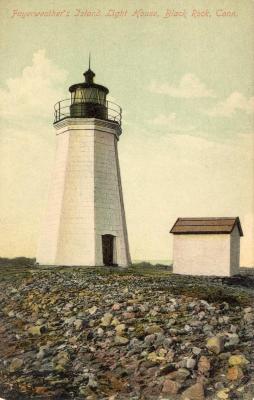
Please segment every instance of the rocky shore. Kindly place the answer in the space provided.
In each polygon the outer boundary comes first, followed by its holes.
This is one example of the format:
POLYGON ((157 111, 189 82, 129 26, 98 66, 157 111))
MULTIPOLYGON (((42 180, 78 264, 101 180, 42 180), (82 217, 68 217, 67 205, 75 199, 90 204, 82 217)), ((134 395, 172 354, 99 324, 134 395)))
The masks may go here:
POLYGON ((0 397, 9 400, 35 399, 140 400, 146 399, 195 400, 212 400, 229 399, 254 400, 254 342, 253 338, 254 312, 254 276, 248 275, 231 278, 185 277, 172 274, 168 271, 149 269, 147 271, 131 268, 126 271, 111 269, 25 268, 8 272, 1 266, 0 296, 0 397))

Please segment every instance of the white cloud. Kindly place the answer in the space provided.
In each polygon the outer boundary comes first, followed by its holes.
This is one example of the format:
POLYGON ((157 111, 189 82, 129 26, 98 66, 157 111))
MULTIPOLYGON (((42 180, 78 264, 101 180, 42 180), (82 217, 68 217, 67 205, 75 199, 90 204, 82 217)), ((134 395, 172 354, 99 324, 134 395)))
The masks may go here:
POLYGON ((154 118, 148 121, 154 125, 162 126, 166 126, 171 130, 175 132, 187 132, 192 131, 196 128, 194 126, 190 126, 186 125, 183 124, 178 121, 175 113, 170 113, 169 115, 165 115, 161 113, 154 118))
POLYGON ((15 78, 8 79, 6 83, 7 88, 0 88, 0 108, 2 117, 9 120, 9 122, 24 121, 24 120, 33 119, 37 117, 41 119, 52 114, 52 106, 64 96, 63 88, 65 87, 64 82, 66 80, 67 74, 65 70, 61 69, 57 66, 49 59, 45 56, 45 50, 38 50, 33 56, 32 65, 24 68, 21 75, 15 78))
POLYGON ((209 115, 212 116, 220 116, 229 117, 234 113, 237 111, 243 111, 249 114, 253 112, 254 112, 254 97, 250 97, 249 99, 239 92, 233 92, 223 101, 217 103, 214 107, 214 108, 209 111, 205 112, 209 115))
POLYGON ((198 77, 190 73, 186 73, 181 79, 178 86, 174 86, 167 83, 160 84, 156 82, 152 82, 149 87, 149 90, 154 93, 164 94, 168 95, 172 97, 187 98, 197 98, 212 97, 216 97, 213 90, 208 89, 205 84, 200 81, 198 77))

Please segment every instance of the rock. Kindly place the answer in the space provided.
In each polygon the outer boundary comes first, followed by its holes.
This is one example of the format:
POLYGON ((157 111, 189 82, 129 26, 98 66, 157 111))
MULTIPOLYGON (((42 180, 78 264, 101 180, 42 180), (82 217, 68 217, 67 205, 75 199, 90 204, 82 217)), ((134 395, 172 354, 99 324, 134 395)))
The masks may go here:
POLYGON ((172 338, 168 337, 170 338, 165 338, 163 341, 163 346, 166 348, 170 348, 173 342, 172 338))
POLYGON ((235 333, 231 334, 228 334, 228 339, 225 345, 226 346, 234 346, 238 344, 240 340, 239 341, 239 336, 235 333))
POLYGON ((218 354, 223 351, 223 338, 220 336, 215 336, 213 337, 208 339, 206 345, 207 348, 211 351, 216 354, 218 354))
POLYGON ((43 346, 39 348, 39 351, 36 356, 37 358, 38 359, 42 359, 46 356, 48 351, 48 347, 47 346, 43 346))
POLYGON ((172 380, 174 380, 181 383, 185 382, 186 380, 190 375, 190 371, 184 368, 179 368, 178 370, 168 373, 167 377, 172 380))
POLYGON ((164 334, 160 332, 160 333, 155 334, 156 336, 155 344, 154 344, 156 348, 160 346, 164 345, 165 341, 166 338, 165 338, 164 334))
POLYGON ((150 345, 154 343, 156 339, 156 335, 155 334, 151 334, 146 336, 145 335, 144 342, 149 345, 150 345))
POLYGON ((193 354, 198 355, 201 353, 201 349, 197 347, 193 347, 192 350, 193 354))
POLYGON ((133 312, 125 312, 122 314, 123 318, 128 320, 129 319, 134 319, 135 317, 135 313, 133 312))
POLYGON ((218 398, 222 400, 225 400, 229 398, 229 393, 228 395, 229 389, 225 388, 227 389, 223 389, 219 391, 216 393, 217 397, 218 398))
POLYGON ((36 394, 41 395, 42 395, 48 392, 48 388, 46 387, 38 386, 40 387, 35 387, 34 390, 36 394))
POLYGON ((228 360, 228 364, 231 366, 244 366, 250 362, 245 358, 245 356, 241 354, 237 355, 234 355, 230 356, 228 360))
POLYGON ((89 379, 87 385, 88 387, 93 388, 93 389, 98 387, 98 383, 96 379, 95 380, 95 375, 91 373, 87 374, 87 375, 89 379))
POLYGON ((33 326, 28 329, 28 333, 34 336, 35 335, 41 335, 42 327, 40 326, 33 326))
POLYGON ((75 322, 76 318, 77 317, 72 316, 74 317, 66 318, 64 321, 64 323, 68 325, 71 325, 75 322))
POLYGON ((119 345, 125 345, 129 343, 129 339, 125 337, 117 335, 115 337, 115 343, 119 345))
POLYGON ((58 371, 62 371, 66 368, 65 367, 69 361, 69 356, 68 352, 64 351, 60 351, 53 359, 53 361, 54 369, 58 371))
POLYGON ((172 318, 168 320, 167 327, 169 328, 174 325, 176 324, 176 320, 172 318))
POLYGON ((200 311, 202 312, 198 313, 198 318, 199 320, 203 320, 205 318, 206 314, 204 311, 200 311))
POLYGON ((11 310, 8 314, 8 316, 12 318, 13 317, 15 316, 15 313, 12 311, 11 310))
POLYGON ((117 303, 116 303, 112 306, 112 309, 113 311, 117 311, 121 309, 121 304, 117 303))
POLYGON ((192 327, 190 325, 186 324, 184 327, 184 330, 187 332, 191 332, 192 331, 192 327))
POLYGON ((181 386, 178 382, 168 379, 166 379, 163 384, 162 391, 162 393, 167 394, 177 394, 181 386))
POLYGON ((221 390, 224 389, 224 384, 221 382, 215 382, 214 384, 214 388, 217 390, 221 390))
POLYGON ((192 358, 187 358, 186 363, 187 370, 188 369, 192 369, 194 368, 196 364, 196 360, 192 358))
POLYGON ((112 322, 111 320, 111 325, 115 326, 120 325, 120 320, 119 322, 118 318, 113 318, 112 322))
POLYGON ((181 400, 205 400, 204 389, 203 384, 201 383, 196 383, 188 388, 182 393, 181 400))
POLYGON ((90 308, 89 307, 88 311, 90 315, 94 315, 96 312, 98 308, 95 306, 94 306, 90 308))
POLYGON ((146 333, 149 334, 159 333, 163 333, 163 329, 158 325, 149 325, 151 326, 147 326, 145 329, 146 333))
POLYGON ((209 324, 205 324, 203 327, 203 331, 205 334, 209 334, 213 331, 214 327, 213 326, 209 324))
POLYGON ((23 367, 24 361, 22 359, 18 358, 16 358, 12 359, 12 360, 9 368, 10 372, 15 372, 20 369, 21 369, 22 365, 23 367))
POLYGON ((83 320, 79 319, 78 319, 74 321, 73 325, 75 326, 76 330, 79 330, 77 331, 81 330, 81 329, 83 325, 83 320))
POLYGON ((237 331, 237 327, 235 325, 231 324, 230 327, 230 332, 232 333, 236 333, 237 331))
POLYGON ((201 373, 206 375, 210 370, 211 367, 209 359, 205 356, 201 356, 198 363, 198 371, 202 372, 201 373))
POLYGON ((101 337, 104 335, 104 331, 100 326, 97 331, 98 336, 101 337))
POLYGON ((117 335, 121 336, 121 335, 126 329, 126 325, 124 324, 119 324, 115 326, 115 328, 117 335))
POLYGON ((110 313, 105 313, 103 317, 101 319, 101 326, 106 327, 110 325, 113 317, 114 316, 110 313))
POLYGON ((160 357, 155 353, 157 352, 151 352, 147 354, 147 358, 148 360, 156 363, 158 361, 164 360, 164 357, 160 357))
POLYGON ((252 312, 247 312, 249 313, 245 313, 244 316, 244 321, 248 322, 252 322, 254 320, 254 316, 252 312))
POLYGON ((237 364, 236 366, 230 367, 227 372, 227 379, 231 381, 237 380, 241 379, 244 375, 242 370, 237 364))

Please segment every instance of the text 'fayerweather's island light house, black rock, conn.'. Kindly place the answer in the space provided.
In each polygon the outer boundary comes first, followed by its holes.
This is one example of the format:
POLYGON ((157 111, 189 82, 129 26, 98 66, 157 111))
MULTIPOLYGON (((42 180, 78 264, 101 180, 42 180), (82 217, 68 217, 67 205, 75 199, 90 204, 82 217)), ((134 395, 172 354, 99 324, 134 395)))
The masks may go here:
POLYGON ((112 265, 127 266, 130 262, 130 257, 119 165, 117 145, 121 131, 121 109, 118 105, 107 101, 108 88, 94 83, 95 74, 90 68, 89 60, 89 69, 84 73, 85 82, 75 84, 70 87, 71 99, 61 101, 55 105, 55 119, 54 124, 57 142, 55 163, 49 195, 47 211, 43 221, 42 231, 37 252, 37 261, 44 265, 78 265, 91 266, 112 265))

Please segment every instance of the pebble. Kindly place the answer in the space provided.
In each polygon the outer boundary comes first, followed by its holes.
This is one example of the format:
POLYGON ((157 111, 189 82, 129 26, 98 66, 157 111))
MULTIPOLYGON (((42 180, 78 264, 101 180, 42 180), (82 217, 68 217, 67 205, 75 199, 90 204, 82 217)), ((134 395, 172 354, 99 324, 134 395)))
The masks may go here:
POLYGON ((177 382, 174 381, 170 379, 166 379, 163 384, 162 391, 163 394, 173 394, 171 395, 177 394, 181 387, 181 385, 177 382))
POLYGON ((198 362, 198 369, 202 374, 206 374, 210 371, 211 365, 210 360, 205 356, 201 356, 198 362))
POLYGON ((233 381, 241 379, 244 375, 242 370, 237 364, 236 366, 230 367, 227 372, 227 379, 231 381, 233 381))
POLYGON ((225 400, 229 398, 229 389, 225 388, 227 389, 223 389, 217 392, 216 394, 218 399, 225 400))
POLYGON ((126 329, 126 325, 124 324, 119 324, 115 326, 116 333, 119 335, 121 335, 121 333, 123 333, 126 329))
POLYGON ((41 335, 41 326, 33 326, 28 329, 28 333, 32 335, 41 335))
POLYGON ((231 334, 228 334, 227 343, 226 341, 225 346, 236 346, 240 341, 239 336, 235 333, 231 334))
POLYGON ((231 366, 244 366, 248 364, 249 362, 245 357, 244 355, 240 354, 236 355, 231 355, 228 360, 228 364, 231 366))
POLYGON ((115 337, 115 343, 121 345, 127 345, 125 344, 129 343, 129 339, 125 337, 117 335, 115 337))
POLYGON ((205 400, 204 389, 203 384, 201 383, 197 383, 191 386, 183 392, 181 399, 182 400, 205 400))
POLYGON ((186 365, 187 369, 192 369, 194 368, 196 364, 196 360, 192 358, 188 358, 186 361, 186 365))
POLYGON ((103 317, 101 319, 101 325, 104 327, 106 327, 110 325, 113 317, 114 316, 110 313, 105 313, 103 317))
POLYGON ((207 348, 212 352, 216 354, 217 354, 221 353, 224 347, 223 342, 223 338, 220 336, 215 336, 213 337, 208 339, 206 345, 207 348))
POLYGON ((200 354, 202 350, 201 349, 197 347, 193 347, 192 350, 193 354, 198 355, 200 354))
POLYGON ((18 358, 16 358, 12 359, 12 360, 9 368, 10 372, 15 372, 20 369, 23 365, 23 363, 24 363, 22 359, 18 358))

